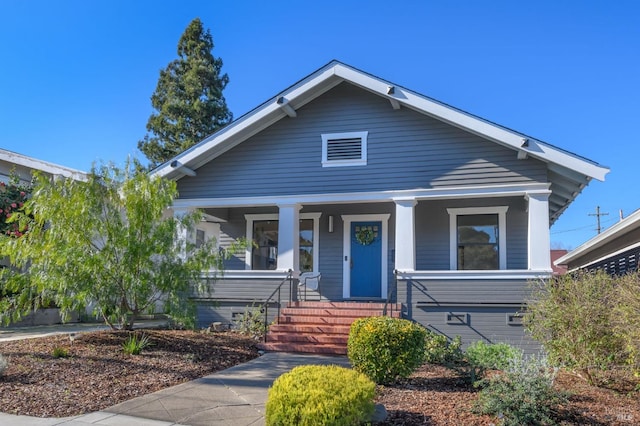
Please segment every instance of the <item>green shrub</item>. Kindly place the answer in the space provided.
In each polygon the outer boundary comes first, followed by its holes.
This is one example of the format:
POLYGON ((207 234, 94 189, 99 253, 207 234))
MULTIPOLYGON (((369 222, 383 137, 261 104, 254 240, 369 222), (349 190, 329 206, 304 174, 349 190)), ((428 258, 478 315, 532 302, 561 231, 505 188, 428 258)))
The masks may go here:
POLYGON ((67 349, 58 346, 53 349, 52 354, 54 358, 65 358, 69 357, 69 353, 67 349))
POLYGON ((144 334, 139 336, 136 334, 130 334, 122 345, 124 353, 130 355, 138 355, 146 348, 152 344, 150 340, 148 335, 144 334))
POLYGON ((618 289, 617 293, 619 302, 612 313, 612 321, 613 331, 623 339, 627 355, 626 363, 633 369, 636 377, 640 377, 640 270, 632 272, 618 278, 618 289))
POLYGON ((435 333, 431 331, 427 330, 425 342, 425 362, 433 364, 445 365, 450 364, 459 360, 462 358, 461 341, 460 335, 453 340, 449 340, 445 335, 435 333))
POLYGON ((498 416, 498 424, 506 426, 535 425, 549 425, 556 424, 554 416, 557 406, 567 402, 567 394, 555 390, 553 386, 556 370, 549 368, 545 358, 532 357, 528 359, 521 357, 513 358, 504 373, 495 375, 489 379, 480 381, 477 385, 483 387, 474 405, 474 413, 498 416))
POLYGON ((467 348, 465 352, 465 357, 469 363, 485 369, 495 369, 502 370, 506 369, 512 360, 523 357, 522 351, 508 344, 504 343, 489 344, 482 341, 476 341, 467 348))
POLYGON ((370 421, 374 411, 374 404, 375 384, 364 375, 353 370, 337 366, 300 366, 278 377, 269 390, 266 405, 266 424, 270 426, 284 426, 295 425, 299 426, 336 425, 352 426, 370 421))
MULTIPOLYGON (((594 273, 584 272, 555 277, 547 283, 540 282, 535 286, 527 303, 527 313, 523 318, 524 324, 533 337, 542 343, 549 356, 551 362, 579 371, 593 384, 595 380, 594 374, 601 370, 625 363, 629 358, 627 341, 622 333, 612 332, 613 318, 620 303, 619 278, 608 276, 603 270, 594 273)), ((633 325, 627 322, 620 330, 633 325)))
POLYGON ((252 305, 250 309, 247 307, 241 316, 235 321, 238 331, 242 334, 250 336, 256 340, 260 340, 264 337, 265 331, 264 316, 259 307, 252 305))
POLYGON ((426 329, 419 325, 407 320, 382 316, 378 317, 359 318, 351 326, 348 341, 348 356, 355 369, 365 374, 375 382, 381 384, 391 382, 399 377, 407 377, 425 361, 425 343, 426 329))
POLYGON ((7 360, 1 353, 0 355, 0 376, 2 376, 8 367, 8 366, 9 365, 7 360))

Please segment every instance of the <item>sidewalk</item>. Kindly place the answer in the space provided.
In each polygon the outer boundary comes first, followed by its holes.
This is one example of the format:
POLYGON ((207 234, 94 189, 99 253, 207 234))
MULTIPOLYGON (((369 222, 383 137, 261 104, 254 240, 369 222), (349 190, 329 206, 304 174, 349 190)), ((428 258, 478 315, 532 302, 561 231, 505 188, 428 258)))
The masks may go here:
MULTIPOLYGON (((69 323, 65 324, 61 324, 41 326, 0 327, 0 342, 50 336, 60 334, 64 334, 86 332, 109 329, 109 327, 103 323, 69 323)), ((134 324, 134 328, 153 328, 162 327, 167 325, 167 320, 160 319, 154 320, 140 320, 134 324)))
MULTIPOLYGON (((264 425, 264 411, 269 387, 278 376, 299 365, 318 364, 333 364, 350 367, 348 359, 343 356, 332 356, 282 353, 274 352, 265 354, 253 360, 201 378, 121 403, 102 411, 68 418, 41 418, 11 415, 0 413, 0 425, 25 426, 52 426, 56 425, 75 426, 97 425, 158 426, 180 425, 203 426, 223 425, 238 426, 255 426, 264 425)), ((60 326, 30 327, 19 332, 2 333, 4 329, 0 329, 0 341, 18 338, 38 337, 51 334, 90 331, 81 324, 60 326)))

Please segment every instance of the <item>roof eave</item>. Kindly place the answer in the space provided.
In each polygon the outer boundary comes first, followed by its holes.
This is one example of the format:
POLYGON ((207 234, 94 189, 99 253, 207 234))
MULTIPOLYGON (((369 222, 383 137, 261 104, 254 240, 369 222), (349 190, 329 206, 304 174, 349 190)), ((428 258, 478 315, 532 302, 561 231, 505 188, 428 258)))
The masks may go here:
POLYGON ((558 259, 554 263, 557 265, 567 264, 589 253, 630 230, 640 227, 640 209, 634 212, 626 218, 617 223, 604 231, 558 259))

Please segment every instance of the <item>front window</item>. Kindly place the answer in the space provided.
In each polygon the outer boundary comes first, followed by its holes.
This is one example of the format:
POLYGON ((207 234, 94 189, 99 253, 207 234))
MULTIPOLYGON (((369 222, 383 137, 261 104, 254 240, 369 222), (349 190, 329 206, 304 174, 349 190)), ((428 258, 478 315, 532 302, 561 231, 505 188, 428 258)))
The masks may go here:
POLYGON ((253 238, 254 244, 252 248, 251 264, 253 270, 275 270, 277 266, 278 232, 278 220, 260 220, 253 222, 253 238))
POLYGON ((507 206, 498 206, 494 207, 458 208, 447 208, 450 218, 450 269, 455 270, 495 270, 506 269, 506 216, 507 206))
POLYGON ((457 270, 494 270, 499 269, 499 237, 498 214, 486 214, 484 215, 465 215, 457 216, 457 270))
MULTIPOLYGON (((266 214, 264 215, 245 215, 247 222, 247 240, 254 240, 254 245, 250 248, 247 265, 247 269, 256 270, 277 270, 278 242, 278 231, 279 223, 277 214, 266 214)), ((318 234, 320 213, 301 213, 299 223, 299 271, 306 272, 317 270, 318 258, 318 234)))

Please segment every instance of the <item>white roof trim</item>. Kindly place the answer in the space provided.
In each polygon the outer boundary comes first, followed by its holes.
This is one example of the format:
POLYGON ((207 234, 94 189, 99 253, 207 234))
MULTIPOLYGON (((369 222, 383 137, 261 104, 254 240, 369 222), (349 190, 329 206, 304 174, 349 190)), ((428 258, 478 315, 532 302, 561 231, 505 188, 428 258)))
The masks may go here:
POLYGON ((207 208, 255 206, 269 206, 293 204, 312 205, 342 203, 360 203, 385 202, 402 200, 468 199, 525 196, 529 194, 549 194, 548 184, 521 184, 517 185, 487 185, 481 186, 388 191, 345 193, 307 194, 272 196, 214 198, 175 199, 173 209, 207 208))
POLYGON ((640 209, 634 212, 626 218, 620 221, 593 238, 584 243, 577 248, 557 259, 553 264, 558 265, 567 264, 585 255, 627 232, 640 226, 640 209))
MULTIPOLYGON (((518 151, 524 151, 530 156, 602 181, 609 169, 575 155, 484 120, 353 68, 337 61, 333 61, 300 82, 282 92, 260 106, 191 148, 175 157, 182 164, 193 169, 197 168, 287 115, 278 101, 283 96, 294 111, 343 81, 350 82, 391 101, 412 109, 518 151), (389 94, 391 85, 395 89, 389 94)), ((185 175, 169 167, 170 161, 155 169, 152 174, 174 179, 178 179, 185 175)))
POLYGON ((21 154, 6 150, 0 148, 0 160, 4 161, 28 168, 33 170, 37 170, 55 176, 61 176, 78 180, 87 180, 87 173, 34 158, 21 154))

